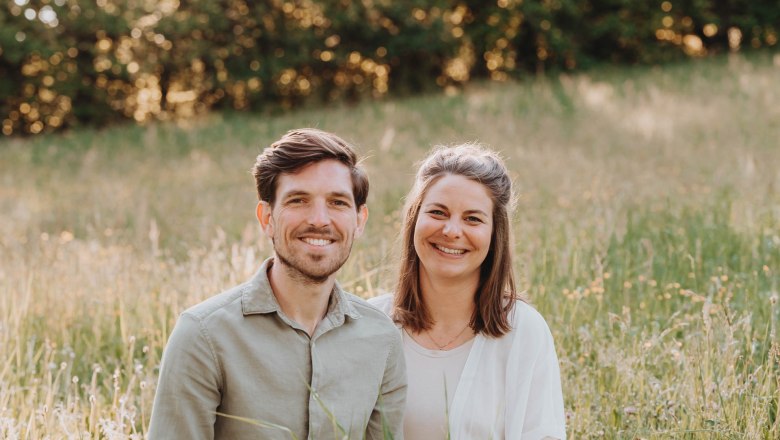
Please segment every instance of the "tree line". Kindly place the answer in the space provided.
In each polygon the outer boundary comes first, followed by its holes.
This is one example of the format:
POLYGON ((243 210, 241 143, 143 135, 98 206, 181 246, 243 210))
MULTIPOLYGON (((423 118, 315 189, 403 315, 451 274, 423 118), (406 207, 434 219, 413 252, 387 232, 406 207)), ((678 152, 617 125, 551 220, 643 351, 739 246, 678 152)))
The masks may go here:
POLYGON ((12 0, 0 9, 0 117, 3 135, 35 134, 84 125, 100 126, 123 120, 148 121, 190 117, 214 109, 261 111, 290 108, 306 104, 382 97, 388 94, 405 94, 440 88, 456 88, 473 79, 509 80, 540 72, 577 70, 602 63, 653 64, 729 51, 777 46, 780 4, 772 0, 487 0, 266 0, 258 2, 243 0, 12 0))

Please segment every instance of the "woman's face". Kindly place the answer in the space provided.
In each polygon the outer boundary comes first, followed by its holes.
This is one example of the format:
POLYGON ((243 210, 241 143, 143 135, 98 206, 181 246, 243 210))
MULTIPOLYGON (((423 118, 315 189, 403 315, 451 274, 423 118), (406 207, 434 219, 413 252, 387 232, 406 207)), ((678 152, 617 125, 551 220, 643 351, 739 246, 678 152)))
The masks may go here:
POLYGON ((445 175, 433 184, 428 190, 422 201, 414 232, 414 245, 421 264, 421 272, 433 278, 454 279, 468 279, 479 278, 480 268, 489 250, 493 225, 493 203, 488 189, 482 184, 458 175, 445 175))

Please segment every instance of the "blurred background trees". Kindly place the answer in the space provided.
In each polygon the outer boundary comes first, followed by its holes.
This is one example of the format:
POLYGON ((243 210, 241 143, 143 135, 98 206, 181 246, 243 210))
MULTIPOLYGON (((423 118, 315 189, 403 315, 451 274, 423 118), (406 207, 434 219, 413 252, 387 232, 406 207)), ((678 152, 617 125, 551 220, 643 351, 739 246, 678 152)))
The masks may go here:
POLYGON ((0 121, 3 135, 35 134, 81 125, 103 125, 122 120, 142 122, 190 117, 212 109, 261 110, 285 109, 308 103, 322 103, 457 87, 477 77, 501 81, 547 71, 571 71, 600 63, 651 64, 748 48, 777 47, 780 5, 776 0, 542 0, 268 0, 257 2, 241 0, 8 0, 0 9, 0 121))

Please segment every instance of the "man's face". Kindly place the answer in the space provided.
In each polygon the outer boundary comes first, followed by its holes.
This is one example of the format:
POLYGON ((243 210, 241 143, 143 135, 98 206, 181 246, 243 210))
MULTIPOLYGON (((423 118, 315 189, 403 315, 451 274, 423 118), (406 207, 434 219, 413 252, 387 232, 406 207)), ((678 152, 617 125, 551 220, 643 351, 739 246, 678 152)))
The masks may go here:
POLYGON ((294 277, 306 282, 321 283, 325 281, 342 266, 349 256, 354 238, 362 234, 368 214, 366 205, 356 208, 349 167, 335 160, 324 160, 307 165, 294 173, 280 175, 277 180, 276 197, 273 207, 262 201, 258 206, 258 217, 266 234, 272 238, 276 257, 275 264, 281 264, 294 277))

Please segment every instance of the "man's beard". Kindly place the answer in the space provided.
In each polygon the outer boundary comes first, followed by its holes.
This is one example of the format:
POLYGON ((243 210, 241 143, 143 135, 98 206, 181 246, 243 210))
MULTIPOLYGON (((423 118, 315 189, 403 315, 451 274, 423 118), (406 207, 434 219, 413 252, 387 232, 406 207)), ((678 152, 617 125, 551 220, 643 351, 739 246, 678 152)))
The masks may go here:
POLYGON ((312 258, 301 254, 297 254, 293 252, 286 252, 290 247, 277 248, 276 243, 282 241, 282 237, 276 237, 273 241, 276 259, 282 264, 287 274, 292 278, 306 284, 321 284, 327 281, 330 276, 341 268, 348 258, 351 252, 353 240, 349 240, 346 245, 346 252, 342 254, 338 254, 334 255, 333 260, 323 267, 316 265, 323 260, 327 260, 328 256, 324 255, 319 255, 312 258), (315 264, 311 264, 308 260, 313 259, 315 264))

